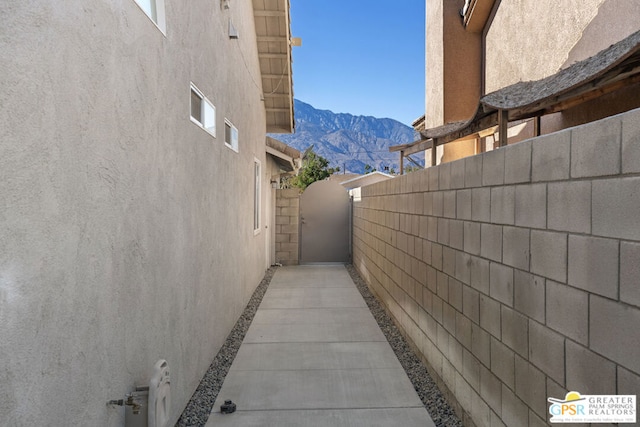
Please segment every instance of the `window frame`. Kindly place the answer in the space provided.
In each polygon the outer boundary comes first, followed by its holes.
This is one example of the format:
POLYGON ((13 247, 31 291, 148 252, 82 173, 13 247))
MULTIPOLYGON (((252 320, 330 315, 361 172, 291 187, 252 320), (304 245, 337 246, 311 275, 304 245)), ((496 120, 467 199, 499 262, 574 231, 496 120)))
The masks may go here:
POLYGON ((217 114, 215 105, 192 83, 190 85, 189 113, 191 122, 192 122, 215 138, 216 138, 216 118, 217 114), (200 99, 200 120, 194 117, 192 109, 193 105, 192 100, 193 93, 200 99), (212 125, 210 126, 206 125, 209 121, 212 125), (205 109, 209 106, 210 110, 205 109), (210 111, 208 115, 206 111, 210 111), (211 114, 214 117, 210 117, 211 114))
POLYGON ((142 0, 133 0, 136 4, 154 24, 161 32, 162 34, 166 36, 166 25, 165 4, 165 0, 148 0, 149 6, 149 11, 145 6, 142 0))
POLYGON ((239 151, 239 139, 238 130, 229 119, 225 118, 225 129, 224 142, 227 147, 238 153, 239 151), (227 141, 227 125, 230 129, 230 137, 231 141, 227 141))

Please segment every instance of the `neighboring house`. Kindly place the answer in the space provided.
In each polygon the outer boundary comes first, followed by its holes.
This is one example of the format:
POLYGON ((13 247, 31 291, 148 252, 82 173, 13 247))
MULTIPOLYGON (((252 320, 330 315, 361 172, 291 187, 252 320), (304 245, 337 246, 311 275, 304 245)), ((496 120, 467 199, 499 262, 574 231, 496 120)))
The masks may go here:
POLYGON ((360 201, 361 193, 361 187, 362 187, 384 181, 395 177, 392 175, 377 171, 375 171, 364 175, 360 175, 345 181, 339 182, 343 187, 348 190, 350 195, 354 201, 360 201))
MULTIPOLYGON (((488 107, 482 102, 485 95, 501 91, 518 83, 550 78, 580 61, 596 56, 600 51, 623 40, 640 29, 640 11, 635 0, 593 0, 562 2, 551 0, 526 0, 515 2, 496 0, 426 0, 426 116, 413 124, 423 135, 423 141, 417 141, 412 150, 404 149, 405 154, 426 150, 426 164, 446 162, 492 149, 494 145, 501 145, 497 120, 476 121, 469 132, 455 133, 472 122, 488 107), (431 154, 431 139, 436 139, 437 153, 431 154)), ((528 115, 510 113, 503 117, 509 124, 507 134, 510 143, 617 114, 640 106, 640 82, 631 79, 616 87, 602 85, 597 81, 599 69, 592 69, 589 82, 600 91, 597 98, 592 93, 538 112, 530 111, 528 115)), ((551 105, 553 97, 562 97, 563 86, 555 93, 549 93, 544 102, 551 105)), ((507 93, 507 97, 514 99, 515 93, 507 93)))
POLYGON ((264 144, 267 132, 292 132, 293 126, 289 0, 196 0, 187 2, 174 0, 66 1, 40 0, 0 6, 3 22, 0 37, 0 229, 0 418, 2 425, 52 425, 123 426, 125 408, 106 405, 110 399, 122 399, 139 385, 147 385, 156 360, 167 359, 171 377, 170 425, 174 424, 275 256, 270 224, 274 224, 274 182, 287 166, 288 148, 264 144))

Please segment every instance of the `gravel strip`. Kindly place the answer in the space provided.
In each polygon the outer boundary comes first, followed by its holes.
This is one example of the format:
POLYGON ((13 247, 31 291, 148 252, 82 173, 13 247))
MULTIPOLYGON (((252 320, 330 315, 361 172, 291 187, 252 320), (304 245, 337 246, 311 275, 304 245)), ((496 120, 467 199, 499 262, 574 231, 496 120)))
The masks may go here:
POLYGON ((437 427, 462 427, 463 425, 445 398, 428 372, 426 367, 410 347, 383 306, 371 292, 365 281, 361 277, 353 265, 347 263, 345 266, 370 310, 406 372, 417 393, 431 417, 437 427))
POLYGON ((266 272, 264 277, 254 292, 241 316, 234 326, 190 400, 178 421, 175 427, 188 427, 197 426, 202 427, 206 424, 224 380, 239 349, 274 274, 278 267, 271 267, 266 272))

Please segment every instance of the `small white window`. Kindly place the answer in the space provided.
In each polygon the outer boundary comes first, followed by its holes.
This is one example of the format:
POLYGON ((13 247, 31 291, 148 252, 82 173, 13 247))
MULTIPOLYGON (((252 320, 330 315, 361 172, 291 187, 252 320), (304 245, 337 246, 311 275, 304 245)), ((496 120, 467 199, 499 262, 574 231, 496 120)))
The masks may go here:
POLYGON ((237 152, 238 152, 238 130, 229 120, 225 119, 225 144, 230 148, 237 152))
POLYGON ((162 32, 164 34, 166 30, 165 9, 164 0, 135 0, 138 5, 145 13, 156 25, 162 32))
POLYGON ((254 234, 257 234, 260 230, 260 223, 261 191, 261 163, 258 159, 254 159, 254 216, 253 220, 254 234))
POLYGON ((191 83, 190 113, 191 117, 191 121, 198 125, 215 137, 216 135, 216 110, 212 103, 191 83))

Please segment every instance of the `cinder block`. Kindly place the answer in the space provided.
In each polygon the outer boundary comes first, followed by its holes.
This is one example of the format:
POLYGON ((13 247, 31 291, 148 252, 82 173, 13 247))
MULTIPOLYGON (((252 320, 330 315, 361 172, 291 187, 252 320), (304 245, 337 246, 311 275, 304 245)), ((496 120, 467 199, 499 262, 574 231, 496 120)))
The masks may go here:
POLYGON ((640 306, 640 243, 621 242, 620 265, 620 300, 633 305, 640 306))
POLYGON ((290 205, 290 199, 285 198, 281 197, 277 197, 276 200, 276 207, 289 207, 290 205))
POLYGON ((465 187, 478 187, 482 185, 482 156, 475 155, 475 156, 466 157, 464 160, 465 162, 465 187))
POLYGON ((471 408, 471 395, 472 389, 461 374, 463 368, 459 369, 461 370, 455 372, 455 395, 460 405, 465 411, 470 412, 471 408))
POLYGON ((567 235, 563 233, 550 232, 531 230, 531 272, 535 274, 549 278, 562 283, 566 283, 567 271, 567 235))
POLYGON ((499 339, 501 338, 501 316, 500 303, 484 295, 480 295, 480 326, 495 337, 499 339))
MULTIPOLYGON (((547 378, 547 382, 546 391, 547 397, 552 397, 560 399, 564 399, 568 390, 564 387, 554 382, 551 378, 547 378)), ((582 424, 581 427, 585 427, 582 424)))
POLYGON ((487 224, 481 224, 481 256, 498 262, 502 261, 502 227, 497 225, 487 224))
POLYGON ((619 366, 617 369, 617 394, 622 395, 630 395, 637 394, 640 389, 640 376, 637 375, 619 366))
POLYGON ((418 236, 423 239, 428 237, 428 217, 426 216, 419 216, 418 219, 419 223, 418 236))
POLYGON ((531 181, 531 167, 532 145, 532 140, 528 140, 507 146, 505 150, 505 171, 504 180, 505 184, 523 183, 531 181))
POLYGON ((472 190, 468 189, 466 190, 458 190, 456 193, 456 217, 459 219, 468 220, 472 220, 472 203, 471 198, 472 194, 472 190))
POLYGON ((450 190, 452 191, 447 191, 443 192, 443 216, 447 218, 456 218, 456 191, 450 190))
POLYGON ((438 230, 438 218, 436 217, 430 216, 428 217, 427 218, 427 237, 430 241, 435 242, 437 242, 438 230))
POLYGON ((598 121, 572 129, 571 144, 571 178, 603 176, 619 174, 621 170, 621 133, 622 121, 620 116, 615 116, 598 121))
POLYGON ((451 334, 455 335, 455 324, 456 314, 455 316, 456 310, 452 306, 448 304, 443 302, 443 325, 447 331, 451 334))
POLYGON ((455 278, 468 286, 470 284, 471 256, 461 251, 456 251, 455 278))
POLYGON ((436 191, 440 190, 439 185, 439 168, 436 166, 427 169, 428 179, 428 183, 429 191, 436 191))
POLYGON ((479 324, 480 315, 479 306, 479 293, 475 290, 469 286, 464 285, 462 289, 463 297, 463 308, 462 310, 465 316, 467 317, 477 324, 479 324))
POLYGON ((542 323, 545 323, 545 279, 519 270, 514 270, 514 308, 520 312, 542 323))
POLYGON ((635 372, 640 372, 640 323, 640 309, 593 295, 590 295, 589 337, 590 349, 606 357, 635 372))
POLYGON ((431 266, 427 264, 427 276, 426 280, 427 288, 432 292, 437 292, 437 270, 431 266))
POLYGON ((635 215, 630 213, 640 212, 640 176, 630 178, 598 180, 593 182, 592 193, 592 231, 594 235, 609 237, 614 237, 632 240, 640 240, 640 215, 635 215))
POLYGON ((443 249, 443 266, 442 271, 447 274, 451 276, 455 276, 455 263, 456 251, 450 247, 444 246, 443 249))
POLYGON ((456 249, 460 250, 464 250, 464 225, 463 221, 459 220, 449 220, 449 246, 456 249))
POLYGON ((503 260, 504 264, 527 271, 529 270, 530 248, 530 230, 526 228, 518 228, 506 226, 503 229, 503 260))
POLYGON ((290 224, 290 219, 288 216, 278 215, 280 216, 276 216, 276 225, 286 225, 290 224))
POLYGON ((471 254, 476 255, 480 255, 481 231, 481 227, 479 223, 473 222, 464 222, 464 251, 471 254))
POLYGON ((431 262, 433 267, 438 270, 442 270, 443 266, 443 249, 442 245, 436 244, 438 243, 433 243, 432 246, 432 251, 431 262))
POLYGON ((440 217, 444 216, 443 215, 444 209, 444 192, 441 191, 433 193, 433 206, 432 210, 433 212, 433 216, 440 217))
POLYGON ((472 218, 474 221, 487 222, 491 221, 491 188, 474 188, 472 191, 472 218))
POLYGON ((544 181, 561 180, 568 179, 570 175, 571 129, 535 138, 532 144, 532 178, 533 182, 544 181))
POLYGON ((528 356, 528 318, 505 306, 501 307, 502 338, 502 342, 526 359, 528 356))
POLYGON ((429 192, 425 192, 424 194, 423 192, 423 209, 424 215, 433 215, 433 193, 429 192))
POLYGON ((486 295, 489 295, 490 290, 489 283, 490 283, 489 276, 489 261, 484 259, 471 256, 471 272, 470 283, 473 288, 486 295))
POLYGON ((564 337, 548 328, 530 319, 529 324, 529 361, 561 385, 564 385, 565 368, 564 337))
POLYGON ((299 214, 299 209, 294 207, 282 207, 281 210, 281 214, 285 216, 293 217, 297 217, 299 214))
POLYGON ((548 184, 548 208, 547 225, 548 229, 571 232, 584 233, 591 233, 591 181, 574 181, 570 182, 552 183, 548 184))
POLYGON ((449 301, 449 278, 445 273, 439 272, 437 274, 437 295, 445 301, 449 301))
POLYGON ((480 363, 476 357, 467 349, 463 349, 463 375, 465 379, 471 386, 475 390, 479 392, 480 390, 480 363))
POLYGON ((491 338, 491 371, 505 384, 512 389, 515 388, 515 353, 510 349, 495 338, 491 338))
POLYGON ((528 419, 528 413, 529 411, 527 407, 515 394, 503 384, 502 389, 502 419, 507 426, 515 426, 522 425, 524 421, 528 419))
POLYGON ((617 299, 618 289, 619 245, 617 240, 582 236, 569 235, 569 251, 568 284, 581 289, 607 297, 617 299))
POLYGON ((471 328, 472 322, 460 312, 456 311, 456 337, 461 344, 466 348, 470 350, 472 347, 472 335, 471 328))
POLYGON ((578 390, 584 394, 616 394, 616 367, 614 363, 579 345, 567 339, 566 344, 566 385, 569 390, 578 390))
POLYGON ((462 159, 451 162, 450 179, 451 189, 457 189, 464 188, 465 184, 465 163, 464 159, 462 159))
POLYGON ((500 379, 483 366, 480 366, 480 385, 481 395, 488 404, 494 411, 501 412, 502 402, 502 392, 500 379))
POLYGON ((434 296, 432 302, 432 315, 435 320, 440 324, 443 322, 443 314, 442 310, 443 304, 443 300, 439 297, 435 295, 434 296))
POLYGON ((514 276, 513 269, 504 265, 492 262, 490 265, 490 296, 495 299, 513 308, 513 278, 514 276))
POLYGON ((547 212, 546 199, 546 184, 540 184, 522 185, 516 186, 515 207, 515 224, 520 226, 545 229, 547 220, 546 216, 547 212))
POLYGON ((448 294, 449 298, 448 300, 449 304, 453 306, 457 311, 462 312, 463 308, 463 301, 462 284, 458 281, 450 277, 448 279, 448 294))
POLYGON ((504 185, 505 150, 497 149, 498 150, 493 150, 486 153, 482 154, 483 164, 483 178, 482 182, 483 186, 504 185))
POLYGON ((438 166, 439 172, 439 186, 440 190, 447 190, 451 189, 451 163, 443 163, 438 166))
POLYGON ((506 224, 513 225, 515 222, 515 187, 511 186, 506 187, 496 187, 491 189, 491 204, 490 208, 491 212, 491 222, 499 224, 506 224))
POLYGON ((471 325, 472 329, 472 352, 485 366, 490 367, 490 361, 491 357, 490 348, 491 336, 479 326, 474 323, 471 325))
POLYGON ((297 224, 283 224, 282 227, 281 232, 284 233, 291 234, 295 234, 297 235, 299 231, 299 225, 297 224))
POLYGON ((640 109, 637 109, 622 115, 622 173, 636 173, 640 172, 640 109))
POLYGON ((451 220, 444 218, 438 218, 438 243, 445 245, 449 245, 449 221, 451 220))
POLYGON ((529 411, 529 427, 547 427, 548 425, 546 421, 546 414, 544 415, 544 419, 539 417, 534 411, 530 410, 529 411))
POLYGON ((541 417, 546 417, 547 409, 546 383, 544 374, 524 359, 520 357, 516 356, 515 361, 515 390, 517 395, 531 408, 541 417))

